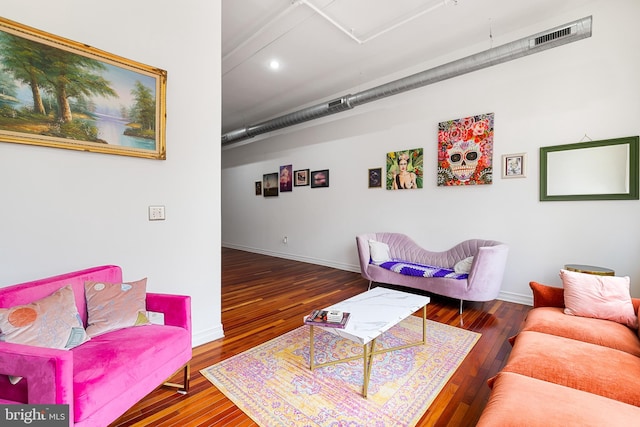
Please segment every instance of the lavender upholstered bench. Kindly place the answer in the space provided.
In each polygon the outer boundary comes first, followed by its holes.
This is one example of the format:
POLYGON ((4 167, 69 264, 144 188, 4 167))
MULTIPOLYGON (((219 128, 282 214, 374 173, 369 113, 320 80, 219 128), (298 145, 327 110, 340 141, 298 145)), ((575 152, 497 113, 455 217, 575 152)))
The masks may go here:
POLYGON ((400 233, 379 232, 357 235, 356 240, 362 277, 373 283, 390 284, 423 290, 435 294, 460 300, 460 313, 462 313, 463 301, 490 301, 498 296, 502 283, 508 252, 508 246, 498 241, 477 239, 466 240, 445 251, 437 252, 424 249, 407 236, 400 233), (453 277, 423 277, 398 273, 384 268, 372 262, 370 245, 370 241, 383 243, 388 246, 391 259, 429 266, 436 266, 451 269, 458 263, 473 256, 467 278, 453 277))

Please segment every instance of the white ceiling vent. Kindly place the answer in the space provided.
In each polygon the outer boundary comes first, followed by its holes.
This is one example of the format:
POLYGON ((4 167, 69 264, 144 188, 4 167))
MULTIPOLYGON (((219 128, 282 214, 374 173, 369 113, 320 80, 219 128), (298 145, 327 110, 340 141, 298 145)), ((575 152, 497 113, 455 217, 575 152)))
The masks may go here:
POLYGON ((530 40, 530 47, 535 47, 563 38, 568 37, 576 33, 577 25, 572 25, 567 27, 563 28, 535 37, 530 40))

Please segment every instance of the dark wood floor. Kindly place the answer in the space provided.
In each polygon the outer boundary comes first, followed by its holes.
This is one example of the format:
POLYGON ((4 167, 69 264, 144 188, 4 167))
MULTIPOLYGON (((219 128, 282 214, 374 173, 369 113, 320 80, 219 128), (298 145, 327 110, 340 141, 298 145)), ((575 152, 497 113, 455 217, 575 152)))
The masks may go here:
MULTIPOLYGON (((223 248, 222 253, 222 321, 225 334, 224 338, 195 348, 191 365, 191 390, 186 397, 166 388, 160 388, 151 393, 118 420, 111 426, 256 426, 251 420, 198 372, 202 369, 300 326, 302 317, 315 308, 330 305, 366 290, 369 284, 359 274, 320 266, 223 248)), ((504 364, 511 348, 506 339, 517 332, 523 319, 530 307, 502 301, 482 303, 465 303, 463 316, 458 314, 459 301, 433 296, 427 312, 428 319, 482 333, 481 338, 417 425, 422 426, 474 426, 486 403, 490 390, 486 384, 487 379, 496 374, 504 364)))

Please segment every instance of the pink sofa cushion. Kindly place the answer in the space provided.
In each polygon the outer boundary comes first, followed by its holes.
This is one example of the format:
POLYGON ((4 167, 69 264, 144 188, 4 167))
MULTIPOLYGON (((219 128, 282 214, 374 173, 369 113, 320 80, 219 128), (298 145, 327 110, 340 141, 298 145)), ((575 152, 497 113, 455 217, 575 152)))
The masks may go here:
POLYGON ((626 426, 637 425, 640 418, 640 408, 611 399, 537 379, 509 372, 501 372, 494 379, 491 396, 476 426, 481 427, 510 426, 544 427, 555 426, 579 426, 583 427, 626 426))
POLYGON ((609 320, 624 324, 634 329, 638 329, 638 319, 632 303, 629 289, 630 281, 629 277, 620 277, 604 276, 561 270, 560 275, 563 283, 565 306, 565 314, 609 320))
POLYGON ((634 330, 622 324, 607 320, 571 316, 564 314, 563 309, 556 307, 540 307, 529 310, 521 331, 536 331, 608 347, 626 352, 640 358, 640 340, 634 330))
POLYGON ((637 385, 637 380, 640 376, 640 363, 638 357, 625 352, 602 346, 548 334, 525 330, 518 335, 503 372, 512 372, 596 394, 640 407, 640 389, 637 385))
POLYGON ((165 365, 177 366, 164 375, 165 380, 184 363, 176 363, 175 359, 183 355, 176 353, 176 348, 190 348, 191 337, 187 330, 178 327, 161 325, 149 325, 142 328, 128 328, 101 335, 72 350, 74 357, 74 372, 73 381, 75 405, 74 410, 74 419, 77 424, 104 407, 111 401, 119 398, 124 390, 150 383, 144 387, 154 388, 159 385, 155 374, 166 369, 165 365))
POLYGON ((114 283, 89 281, 85 282, 85 293, 87 304, 88 319, 87 334, 92 337, 108 332, 124 328, 149 324, 149 320, 146 316, 146 278, 134 282, 114 283))

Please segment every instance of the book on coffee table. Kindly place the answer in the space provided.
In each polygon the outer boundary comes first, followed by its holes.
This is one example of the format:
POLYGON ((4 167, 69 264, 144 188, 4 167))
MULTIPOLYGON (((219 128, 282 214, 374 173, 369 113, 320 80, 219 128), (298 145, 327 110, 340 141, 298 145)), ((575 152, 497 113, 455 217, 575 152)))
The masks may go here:
POLYGON ((333 310, 314 310, 305 318, 304 323, 308 325, 337 328, 344 328, 350 317, 351 313, 333 310))

